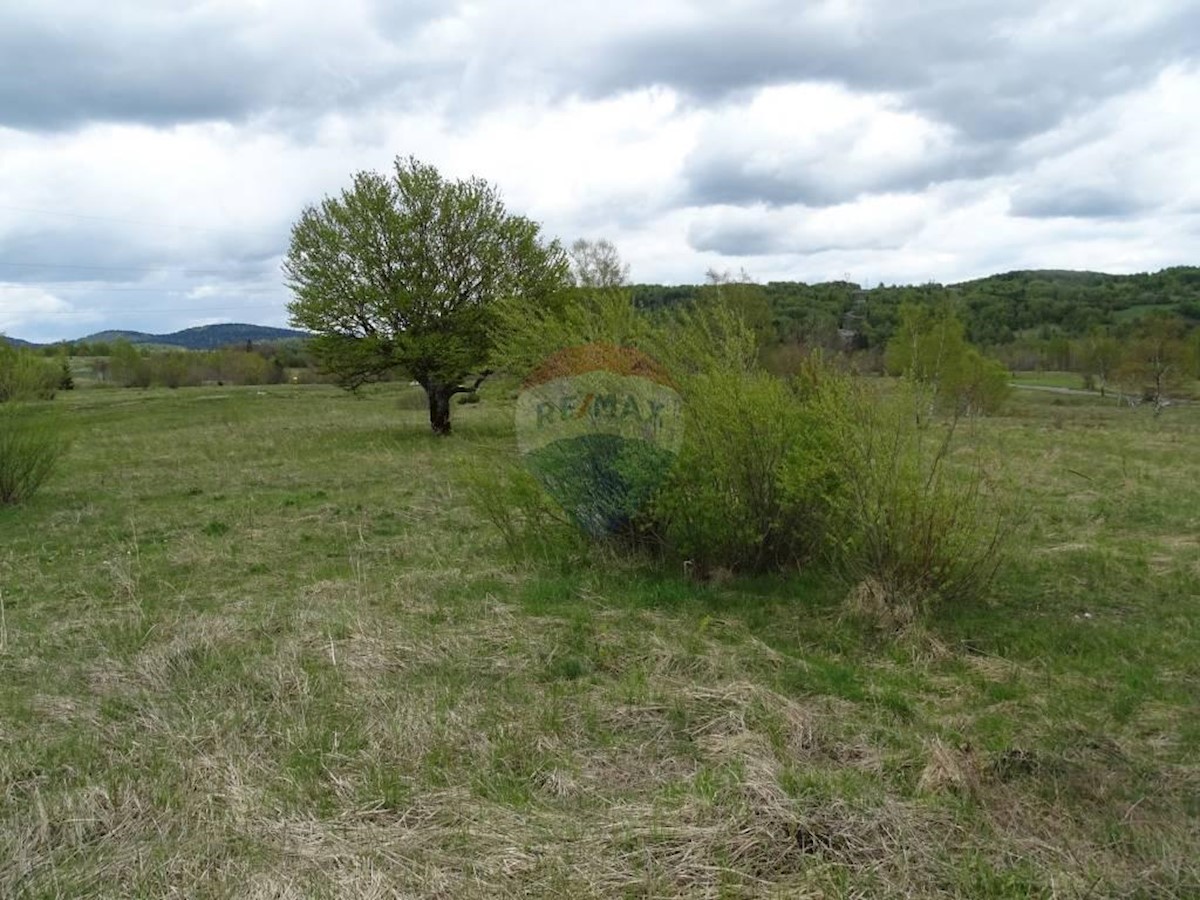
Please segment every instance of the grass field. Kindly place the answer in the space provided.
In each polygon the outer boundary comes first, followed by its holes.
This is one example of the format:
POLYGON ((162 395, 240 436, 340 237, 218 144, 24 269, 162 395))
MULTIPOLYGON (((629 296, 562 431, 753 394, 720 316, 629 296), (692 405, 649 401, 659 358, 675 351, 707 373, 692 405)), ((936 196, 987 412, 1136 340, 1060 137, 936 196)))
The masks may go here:
MULTIPOLYGON (((1086 389, 1083 376, 1078 373, 1066 371, 1030 371, 1012 373, 1011 383, 1018 387, 1066 389, 1077 391, 1086 389)), ((1172 389, 1170 396, 1174 401, 1196 402, 1200 400, 1200 381, 1190 380, 1172 389)), ((1111 383, 1106 391, 1109 404, 1119 404, 1123 392, 1128 392, 1130 387, 1111 383)), ((1093 391, 1099 398, 1099 390, 1093 391)))
POLYGON ((1078 373, 1063 371, 1029 371, 1027 372, 1014 372, 1011 379, 1014 384, 1047 387, 1077 389, 1083 389, 1083 377, 1078 373))
POLYGON ((1009 413, 978 426, 1006 458, 1029 511, 1016 550, 987 606, 946 611, 919 633, 883 641, 842 618, 839 588, 815 576, 696 585, 675 572, 604 556, 516 563, 468 505, 465 472, 512 460, 511 406, 497 387, 479 405, 455 407, 455 436, 435 440, 410 389, 391 385, 359 400, 322 386, 254 389, 79 390, 54 401, 75 441, 62 469, 26 507, 0 509, 0 896, 373 897, 1200 897, 1200 407, 1171 409, 1160 417, 1079 397, 1021 393, 1009 413))

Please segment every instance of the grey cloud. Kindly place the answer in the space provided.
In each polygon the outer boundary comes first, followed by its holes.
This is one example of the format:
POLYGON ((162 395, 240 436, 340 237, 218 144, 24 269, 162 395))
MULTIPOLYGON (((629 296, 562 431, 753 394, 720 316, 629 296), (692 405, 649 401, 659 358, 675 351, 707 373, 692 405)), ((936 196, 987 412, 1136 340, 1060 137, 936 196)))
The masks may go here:
POLYGON ((1015 191, 1010 202, 1010 213, 1015 216, 1034 218, 1070 217, 1075 218, 1121 218, 1143 211, 1147 206, 1136 197, 1114 185, 1106 187, 1092 186, 1054 185, 1045 187, 1027 186, 1015 191))
POLYGON ((831 231, 817 235, 803 229, 798 231, 781 224, 772 225, 764 221, 748 221, 744 218, 719 216, 714 219, 693 223, 688 230, 687 240, 690 247, 698 252, 712 252, 732 257, 767 256, 785 254, 815 254, 838 250, 873 250, 894 249, 903 242, 895 235, 882 234, 871 228, 856 229, 839 236, 831 231))
POLYGON ((55 21, 45 2, 29 8, 36 12, 7 12, 0 36, 0 124, 27 129, 62 129, 92 120, 164 123, 291 113, 297 123, 329 110, 441 101, 454 115, 469 116, 516 94, 599 97, 654 85, 670 86, 698 105, 717 105, 764 86, 807 81, 833 82, 855 90, 884 91, 960 132, 968 142, 1013 141, 1038 133, 1114 94, 1145 83, 1167 64, 1200 54, 1200 4, 1180 4, 1136 29, 1097 31, 1090 22, 1041 40, 1031 28, 1039 9, 1059 9, 1032 0, 904 3, 869 0, 862 18, 848 26, 822 16, 822 6, 782 0, 762 0, 733 14, 715 3, 688 25, 587 37, 571 36, 566 20, 553 26, 563 34, 527 36, 515 11, 502 35, 496 22, 448 49, 426 44, 424 28, 455 13, 457 4, 424 0, 415 4, 374 3, 361 31, 332 36, 284 31, 276 40, 265 40, 259 23, 227 13, 224 20, 184 4, 176 15, 108 15, 105 6, 85 20, 55 21))
POLYGON ((688 244, 692 249, 702 252, 712 252, 735 257, 770 255, 785 251, 786 242, 777 230, 759 224, 719 222, 692 224, 688 232, 688 244))
POLYGON ((205 280, 232 284, 278 280, 278 260, 288 240, 283 232, 275 239, 264 233, 250 236, 215 232, 188 232, 186 242, 170 253, 150 243, 131 238, 136 232, 118 223, 86 222, 36 227, 30 222, 0 238, 0 278, 1 282, 52 285, 88 284, 133 285, 182 278, 193 284, 205 280))
POLYGON ((1031 22, 1039 4, 948 3, 921 4, 919 11, 895 11, 896 4, 876 3, 864 27, 843 32, 813 24, 788 3, 761 4, 756 15, 732 26, 715 21, 680 31, 640 36, 595 56, 590 70, 577 76, 597 94, 649 84, 670 85, 699 103, 735 106, 742 92, 762 86, 809 81, 835 82, 852 90, 885 92, 904 107, 950 127, 953 143, 947 152, 898 169, 880 165, 857 173, 836 167, 841 150, 834 140, 820 152, 827 171, 813 172, 798 158, 768 170, 752 162, 751 148, 734 139, 699 148, 686 163, 684 203, 789 204, 830 205, 872 192, 917 190, 948 181, 1005 174, 1032 161, 1018 150, 1022 141, 1089 111, 1108 98, 1145 85, 1169 65, 1200 58, 1200 4, 1171 7, 1139 28, 1096 31, 1093 21, 1035 40, 1031 22))
POLYGON ((925 3, 906 11, 901 3, 875 2, 863 27, 839 31, 795 13, 795 3, 762 3, 754 15, 735 23, 714 19, 685 31, 675 30, 636 36, 595 55, 576 75, 581 90, 601 94, 653 84, 671 86, 703 103, 718 101, 736 91, 799 81, 832 81, 855 89, 894 92, 909 104, 975 139, 1018 139, 1037 133, 1105 98, 1147 82, 1166 65, 1200 54, 1200 6, 1183 3, 1141 29, 1092 35, 1083 25, 1039 44, 1030 37, 1036 11, 1048 8, 1036 3, 925 3))
POLYGON ((761 203, 774 207, 798 204, 819 207, 844 203, 868 193, 914 192, 943 182, 992 174, 1007 167, 1001 147, 956 148, 948 157, 933 156, 910 163, 889 167, 883 164, 855 169, 837 167, 839 147, 824 147, 821 160, 794 159, 767 169, 755 163, 745 149, 736 145, 724 146, 705 146, 688 158, 683 169, 688 186, 683 198, 688 204, 701 206, 712 204, 751 205, 761 203))
POLYGON ((400 99, 426 74, 421 66, 407 62, 399 48, 435 11, 431 4, 411 12, 405 23, 385 19, 387 29, 364 35, 357 45, 340 45, 318 34, 266 41, 249 20, 219 19, 185 7, 174 14, 107 15, 103 6, 87 21, 55 21, 50 6, 29 7, 30 12, 6 11, 0 35, 0 126, 37 131, 63 130, 98 121, 136 122, 158 126, 205 120, 238 121, 283 110, 314 115, 334 110, 358 108, 387 98, 400 99))

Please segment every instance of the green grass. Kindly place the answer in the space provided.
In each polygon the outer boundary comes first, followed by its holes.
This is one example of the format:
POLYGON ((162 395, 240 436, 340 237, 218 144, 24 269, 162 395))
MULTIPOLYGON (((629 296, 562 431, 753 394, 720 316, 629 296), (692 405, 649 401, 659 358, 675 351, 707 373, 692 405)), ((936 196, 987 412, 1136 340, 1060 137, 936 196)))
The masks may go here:
POLYGON ((1014 372, 1011 379, 1014 384, 1058 388, 1083 389, 1083 377, 1078 373, 1062 371, 1029 371, 1027 372, 1014 372))
POLYGON ((26 506, 0 510, 0 896, 520 896, 1191 897, 1200 895, 1200 633, 1200 409, 1130 410, 1071 395, 1019 394, 1007 415, 981 423, 982 437, 1009 459, 1011 483, 1029 502, 1018 548, 987 606, 944 611, 922 631, 890 642, 860 631, 842 615, 840 590, 815 574, 708 584, 601 553, 518 565, 467 503, 467 472, 513 460, 510 389, 493 386, 482 404, 454 407, 455 436, 435 440, 411 388, 392 385, 357 399, 325 387, 75 391, 56 400, 74 443, 58 474, 26 506))

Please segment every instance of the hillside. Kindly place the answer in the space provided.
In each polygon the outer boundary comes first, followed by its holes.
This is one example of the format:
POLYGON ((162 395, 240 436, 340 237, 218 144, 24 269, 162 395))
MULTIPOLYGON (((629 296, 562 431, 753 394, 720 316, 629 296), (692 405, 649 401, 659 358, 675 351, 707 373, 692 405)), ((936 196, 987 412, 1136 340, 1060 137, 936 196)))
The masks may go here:
MULTIPOLYGON (((756 318, 780 341, 837 346, 839 329, 851 328, 858 333, 862 347, 882 347, 894 332, 901 304, 949 302, 956 306, 972 343, 999 348, 1032 336, 1047 340, 1058 337, 1078 338, 1099 327, 1122 337, 1133 330, 1139 317, 1159 311, 1182 317, 1192 328, 1200 323, 1200 267, 1173 267, 1154 273, 1115 275, 1090 271, 1048 270, 1019 270, 958 283, 867 287, 847 280, 812 284, 791 281, 729 286, 743 293, 756 318)), ((166 334, 109 330, 79 339, 91 343, 124 339, 136 344, 201 350, 252 342, 304 339, 311 335, 292 329, 234 323, 200 326, 166 334)), ((660 309, 693 302, 707 289, 700 285, 637 284, 630 287, 639 308, 660 309)), ((28 346, 28 342, 7 338, 12 343, 28 346)))
MULTIPOLYGON (((215 349, 247 342, 275 342, 291 340, 303 340, 311 337, 309 333, 293 329, 238 323, 223 323, 211 325, 198 326, 164 334, 156 334, 131 330, 106 330, 68 341, 54 343, 110 343, 121 340, 134 344, 197 350, 215 349)), ((0 334, 0 340, 4 340, 15 346, 28 347, 48 346, 0 334)))
POLYGON ((80 339, 89 343, 125 340, 135 344, 151 344, 199 350, 217 348, 234 344, 242 344, 248 341, 256 342, 307 339, 310 335, 306 332, 290 329, 239 323, 229 323, 193 327, 168 334, 154 334, 135 331, 113 330, 95 333, 80 339))
MULTIPOLYGON (((868 287, 848 281, 808 284, 800 282, 773 282, 762 285, 731 285, 727 289, 741 291, 751 308, 760 307, 759 315, 770 320, 779 340, 821 344, 836 343, 839 328, 850 327, 859 333, 865 346, 882 346, 893 333, 902 303, 950 303, 957 307, 972 342, 987 346, 1002 346, 1034 334, 1046 339, 1058 336, 1079 337, 1098 327, 1121 334, 1130 330, 1138 318, 1153 311, 1176 315, 1193 325, 1200 322, 1200 267, 1172 267, 1156 273, 1117 275, 1086 271, 1038 270, 1014 271, 949 285, 936 284, 868 287)), ((667 286, 644 284, 633 286, 635 302, 643 308, 656 309, 691 302, 705 289, 694 285, 667 286)))

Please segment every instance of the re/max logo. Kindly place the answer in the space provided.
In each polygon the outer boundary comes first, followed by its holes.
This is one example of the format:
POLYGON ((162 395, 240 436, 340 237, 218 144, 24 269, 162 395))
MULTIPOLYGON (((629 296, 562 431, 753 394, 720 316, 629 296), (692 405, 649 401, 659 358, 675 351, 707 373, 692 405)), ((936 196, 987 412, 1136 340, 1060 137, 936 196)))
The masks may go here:
POLYGON ((614 422, 631 420, 646 424, 658 424, 668 404, 652 399, 641 399, 632 393, 606 393, 572 394, 562 397, 558 402, 546 401, 538 403, 536 410, 536 424, 539 429, 555 423, 587 417, 594 421, 600 420, 614 422))

